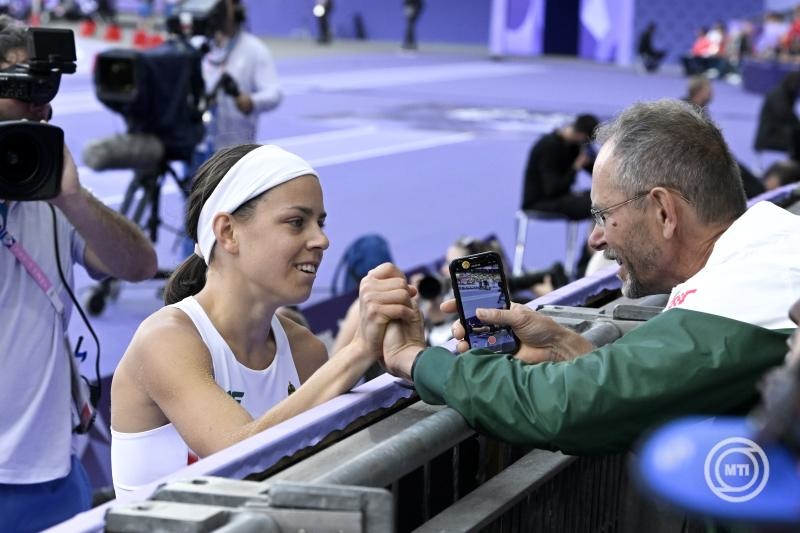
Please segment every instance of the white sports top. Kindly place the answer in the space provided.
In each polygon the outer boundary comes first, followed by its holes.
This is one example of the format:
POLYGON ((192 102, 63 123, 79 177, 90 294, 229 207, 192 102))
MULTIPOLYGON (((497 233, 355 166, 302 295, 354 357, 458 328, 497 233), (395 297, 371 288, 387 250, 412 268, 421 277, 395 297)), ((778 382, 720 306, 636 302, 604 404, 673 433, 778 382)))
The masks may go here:
MULTIPOLYGON (((215 328, 202 307, 193 297, 189 296, 180 302, 170 305, 185 312, 193 322, 210 353, 216 383, 247 410, 252 417, 257 418, 288 396, 291 391, 300 386, 300 382, 286 334, 277 316, 273 316, 271 328, 276 344, 275 358, 269 367, 263 370, 252 370, 239 363, 227 343, 215 328)), ((121 498, 138 487, 156 480, 196 461, 198 457, 188 447, 172 424, 168 423, 164 426, 137 433, 122 433, 111 429, 112 439, 111 452, 113 480, 117 498, 121 498)))

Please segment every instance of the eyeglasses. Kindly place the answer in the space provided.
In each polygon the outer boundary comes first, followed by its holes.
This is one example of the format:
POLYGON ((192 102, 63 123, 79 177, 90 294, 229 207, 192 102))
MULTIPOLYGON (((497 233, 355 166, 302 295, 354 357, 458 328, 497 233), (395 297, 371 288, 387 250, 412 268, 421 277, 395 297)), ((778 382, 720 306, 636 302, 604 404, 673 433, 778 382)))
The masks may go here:
POLYGON ((606 214, 609 212, 648 195, 651 191, 649 190, 637 194, 634 196, 622 202, 613 205, 604 209, 591 208, 590 211, 591 216, 595 224, 600 227, 605 227, 606 214))

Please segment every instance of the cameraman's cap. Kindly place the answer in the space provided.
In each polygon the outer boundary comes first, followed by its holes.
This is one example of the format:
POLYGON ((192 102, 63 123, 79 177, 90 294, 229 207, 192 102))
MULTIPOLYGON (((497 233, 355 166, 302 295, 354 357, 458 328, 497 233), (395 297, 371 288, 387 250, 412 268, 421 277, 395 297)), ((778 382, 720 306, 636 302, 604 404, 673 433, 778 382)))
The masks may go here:
POLYGON ((198 241, 194 252, 208 264, 212 249, 216 241, 212 226, 212 221, 217 213, 231 213, 244 203, 268 190, 300 176, 311 175, 318 177, 317 172, 303 159, 274 145, 262 145, 246 154, 234 164, 221 180, 202 207, 198 222, 198 241))

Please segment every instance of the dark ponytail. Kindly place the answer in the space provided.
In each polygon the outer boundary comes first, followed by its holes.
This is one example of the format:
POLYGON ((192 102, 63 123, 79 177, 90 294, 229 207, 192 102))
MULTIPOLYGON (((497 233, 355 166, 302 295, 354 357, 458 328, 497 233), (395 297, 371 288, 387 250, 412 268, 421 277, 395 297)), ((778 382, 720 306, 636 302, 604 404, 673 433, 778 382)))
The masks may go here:
POLYGON ((197 294, 204 287, 207 267, 203 259, 193 253, 179 265, 172 273, 164 289, 164 304, 169 305, 178 302, 191 295, 197 294))
MULTIPOLYGON (((222 149, 217 152, 199 168, 195 176, 187 203, 187 209, 184 226, 187 236, 197 243, 197 232, 200 213, 204 204, 224 176, 236 162, 249 152, 260 146, 256 144, 243 144, 222 149)), ((164 289, 164 299, 166 306, 179 301, 187 297, 198 293, 205 285, 207 266, 204 260, 193 253, 172 273, 164 289)), ((257 197, 238 207, 232 214, 240 216, 249 216, 252 211, 252 206, 257 197)))

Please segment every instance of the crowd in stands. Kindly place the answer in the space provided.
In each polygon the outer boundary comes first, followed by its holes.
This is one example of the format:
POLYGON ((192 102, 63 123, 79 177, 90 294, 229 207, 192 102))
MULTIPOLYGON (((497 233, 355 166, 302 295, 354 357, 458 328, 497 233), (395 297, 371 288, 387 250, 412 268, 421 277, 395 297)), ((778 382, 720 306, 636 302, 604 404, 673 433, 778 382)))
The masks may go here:
MULTIPOLYGON (((746 19, 716 22, 709 27, 705 26, 698 27, 695 38, 689 50, 681 59, 686 76, 702 74, 712 78, 729 78, 736 82, 742 60, 746 58, 768 59, 794 63, 800 61, 800 5, 788 13, 769 11, 759 20, 746 19)), ((652 53, 648 53, 646 44, 651 37, 646 37, 650 32, 649 26, 640 37, 639 54, 646 68, 652 61, 652 53)))

